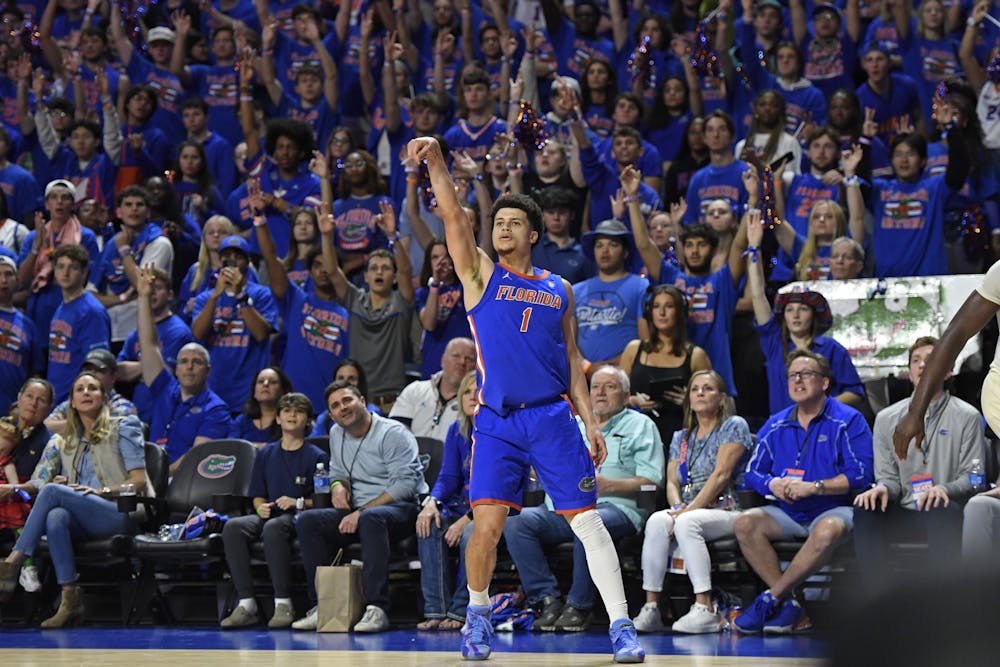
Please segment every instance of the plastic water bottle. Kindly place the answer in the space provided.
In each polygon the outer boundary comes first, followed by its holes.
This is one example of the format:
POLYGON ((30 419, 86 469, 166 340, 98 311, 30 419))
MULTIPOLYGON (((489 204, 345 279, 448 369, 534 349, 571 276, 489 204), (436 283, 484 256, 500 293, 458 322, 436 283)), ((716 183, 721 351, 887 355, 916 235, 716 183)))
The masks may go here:
POLYGON ((314 493, 319 494, 329 494, 331 490, 330 485, 330 478, 323 462, 318 462, 316 465, 316 470, 314 476, 314 493))
POLYGON ((979 493, 987 490, 985 476, 981 460, 977 458, 972 460, 972 466, 968 474, 968 479, 974 493, 979 493))

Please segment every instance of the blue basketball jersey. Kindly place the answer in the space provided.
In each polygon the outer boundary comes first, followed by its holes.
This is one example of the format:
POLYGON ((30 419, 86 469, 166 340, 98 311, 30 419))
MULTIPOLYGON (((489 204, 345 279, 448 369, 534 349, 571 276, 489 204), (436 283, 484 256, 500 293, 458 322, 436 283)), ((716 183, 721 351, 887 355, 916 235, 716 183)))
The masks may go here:
POLYGON ((477 349, 478 401, 502 415, 508 414, 509 409, 542 404, 553 401, 569 391, 569 371, 565 340, 562 327, 562 317, 567 307, 567 294, 561 277, 544 270, 533 268, 533 276, 524 275, 497 263, 481 299, 467 314, 477 349))

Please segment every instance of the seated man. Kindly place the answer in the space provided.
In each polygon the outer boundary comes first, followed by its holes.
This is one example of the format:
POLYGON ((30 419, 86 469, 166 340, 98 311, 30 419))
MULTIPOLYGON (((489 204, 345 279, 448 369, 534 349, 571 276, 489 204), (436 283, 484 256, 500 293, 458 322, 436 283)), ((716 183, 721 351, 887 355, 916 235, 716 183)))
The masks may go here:
MULTIPOLYGON (((98 348, 90 351, 85 357, 80 371, 90 371, 99 377, 108 395, 108 403, 112 417, 121 417, 137 414, 136 406, 129 400, 114 389, 118 375, 118 365, 114 354, 104 348, 98 348)), ((58 405, 45 420, 46 427, 53 433, 63 435, 65 431, 70 400, 68 399, 58 405)))
POLYGON ((418 510, 416 499, 418 493, 426 493, 428 489, 423 477, 415 438, 402 424, 369 412, 359 389, 348 382, 338 382, 330 386, 328 408, 336 423, 330 433, 331 461, 330 470, 333 509, 310 509, 299 516, 297 530, 306 577, 308 597, 315 604, 305 617, 292 624, 295 630, 315 630, 318 622, 317 595, 314 582, 316 567, 330 563, 338 547, 360 540, 363 565, 362 576, 367 606, 364 616, 354 627, 354 632, 380 632, 388 629, 388 577, 389 545, 415 533, 415 523, 418 510))
POLYGON ((426 380, 413 382, 403 389, 388 416, 406 425, 415 437, 430 437, 444 442, 451 424, 458 418, 460 399, 458 389, 463 377, 469 372, 475 369, 476 355, 474 343, 470 338, 459 337, 451 340, 446 346, 441 358, 441 370, 426 380))
POLYGON ((194 446, 206 441, 227 437, 229 429, 229 413, 227 404, 206 386, 211 370, 209 353, 201 344, 193 342, 183 346, 177 355, 175 375, 166 368, 152 312, 151 295, 156 277, 156 269, 146 268, 140 270, 136 288, 138 303, 138 334, 142 381, 152 396, 152 414, 148 439, 165 447, 169 457, 171 475, 175 472, 183 455, 194 446))
MULTIPOLYGON (((949 393, 939 386, 932 401, 926 418, 928 437, 919 451, 912 443, 902 457, 894 451, 892 435, 896 425, 909 408, 911 397, 880 411, 875 420, 874 437, 875 486, 855 498, 855 548, 868 589, 884 585, 889 577, 889 542, 916 541, 929 543, 926 557, 942 567, 950 567, 957 562, 960 550, 962 523, 962 503, 973 491, 968 479, 974 461, 984 462, 986 455, 982 417, 974 407, 949 393)), ((909 349, 909 378, 916 387, 920 384, 926 362, 938 340, 932 337, 920 337, 909 349)))
MULTIPOLYGON (((637 505, 637 495, 643 485, 662 485, 664 477, 664 453, 661 438, 654 422, 642 413, 627 409, 630 389, 628 376, 616 366, 602 366, 592 376, 590 391, 592 408, 608 447, 608 455, 596 477, 598 492, 597 509, 615 542, 640 532, 648 513, 637 505)), ((546 506, 530 507, 507 520, 504 533, 508 549, 517 567, 528 603, 541 606, 541 612, 533 626, 543 631, 584 631, 589 627, 597 591, 590 574, 583 545, 575 536, 568 522, 551 509, 551 501, 546 497, 546 506), (574 541, 573 583, 564 606, 561 600, 559 589, 541 545, 574 541)), ((577 417, 581 432, 585 432, 584 422, 577 417)))
POLYGON ((789 393, 795 404, 772 415, 759 432, 757 447, 746 470, 745 483, 759 494, 775 498, 771 504, 747 511, 736 519, 734 528, 743 556, 768 587, 734 622, 734 628, 743 633, 787 634, 808 625, 804 610, 794 598, 795 588, 824 565, 837 547, 851 532, 854 519, 848 493, 868 487, 872 480, 872 435, 861 413, 825 395, 831 384, 829 361, 820 355, 798 348, 788 355, 787 378, 789 393), (783 573, 771 541, 806 537, 805 543, 783 573))

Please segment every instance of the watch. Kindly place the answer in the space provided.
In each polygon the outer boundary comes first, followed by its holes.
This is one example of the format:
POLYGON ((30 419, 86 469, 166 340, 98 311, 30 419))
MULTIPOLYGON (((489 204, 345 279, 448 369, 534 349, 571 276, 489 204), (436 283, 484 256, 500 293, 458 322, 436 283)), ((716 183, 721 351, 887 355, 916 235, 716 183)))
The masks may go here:
POLYGON ((822 479, 814 482, 814 486, 817 491, 817 495, 825 495, 825 483, 822 479))
POLYGON ((303 497, 298 497, 295 504, 297 510, 303 510, 305 507, 305 501, 303 497))

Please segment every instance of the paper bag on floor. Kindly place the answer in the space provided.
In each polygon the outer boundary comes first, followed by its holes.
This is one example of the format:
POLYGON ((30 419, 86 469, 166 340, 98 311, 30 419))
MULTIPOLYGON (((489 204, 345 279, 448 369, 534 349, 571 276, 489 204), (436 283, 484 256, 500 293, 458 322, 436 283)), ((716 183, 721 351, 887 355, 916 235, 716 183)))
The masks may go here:
POLYGON ((316 568, 315 583, 318 600, 318 617, 317 632, 349 632, 360 619, 364 609, 364 604, 361 567, 353 564, 339 565, 344 550, 340 550, 332 566, 321 566, 316 568))

